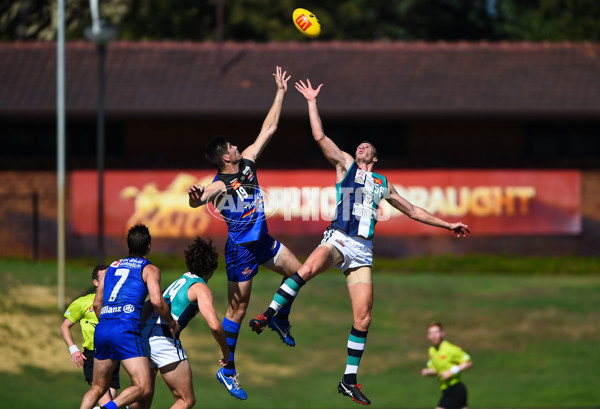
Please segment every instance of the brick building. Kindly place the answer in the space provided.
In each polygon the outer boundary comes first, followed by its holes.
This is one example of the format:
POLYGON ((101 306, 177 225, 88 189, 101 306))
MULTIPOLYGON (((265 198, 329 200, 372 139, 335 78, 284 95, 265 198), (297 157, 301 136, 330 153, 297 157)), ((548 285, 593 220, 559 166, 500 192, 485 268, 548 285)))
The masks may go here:
MULTIPOLYGON (((581 230, 574 234, 476 236, 458 243, 451 236, 375 238, 378 255, 406 254, 465 253, 571 254, 597 255, 600 229, 600 43, 469 43, 337 42, 313 41, 309 43, 268 43, 118 42, 110 45, 107 53, 106 170, 209 169, 203 158, 204 145, 215 135, 224 135, 243 147, 255 138, 276 90, 271 75, 277 64, 293 74, 277 134, 261 158, 259 169, 330 168, 311 138, 305 101, 293 88, 293 81, 308 78, 324 86, 318 102, 326 133, 350 153, 361 140, 370 139, 382 152, 380 169, 518 169, 577 170, 581 172, 581 230)), ((42 257, 53 257, 56 250, 56 45, 52 43, 0 43, 0 139, 0 255, 29 255, 35 246, 42 257), (31 212, 35 204, 33 193, 39 194, 37 220, 31 212)), ((66 47, 67 172, 96 168, 97 56, 93 45, 75 41, 66 47)), ((94 253, 95 238, 71 235, 71 190, 67 184, 67 254, 73 256, 94 253)), ((317 238, 309 240, 287 240, 300 253, 314 248, 317 238)), ((122 237, 108 238, 108 251, 123 249, 122 237)), ((159 242, 164 251, 180 250, 180 244, 168 239, 159 242)))

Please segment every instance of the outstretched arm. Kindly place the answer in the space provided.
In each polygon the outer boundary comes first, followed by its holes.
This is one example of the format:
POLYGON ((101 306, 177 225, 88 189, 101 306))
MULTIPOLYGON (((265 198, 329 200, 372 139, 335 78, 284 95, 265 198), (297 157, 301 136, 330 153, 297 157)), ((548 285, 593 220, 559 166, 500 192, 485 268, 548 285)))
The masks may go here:
POLYGON ((318 144, 327 160, 339 171, 341 171, 344 175, 354 160, 349 154, 343 151, 329 138, 325 135, 317 106, 316 99, 320 91, 323 84, 321 84, 314 90, 311 83, 307 78, 307 84, 301 81, 295 83, 295 87, 306 99, 308 103, 310 123, 313 136, 315 140, 318 144))
POLYGON ((282 71, 281 67, 277 66, 276 71, 274 75, 277 86, 277 92, 273 104, 268 113, 263 124, 260 132, 254 143, 247 147, 242 153, 243 158, 251 160, 255 162, 266 146, 275 132, 277 128, 281 112, 284 96, 287 90, 287 83, 291 76, 286 77, 287 71, 282 71))
POLYGON ((216 199, 220 194, 226 194, 226 188, 225 184, 221 181, 217 181, 212 183, 206 187, 199 185, 195 184, 190 187, 187 191, 189 198, 189 207, 196 208, 216 199))
POLYGON ((399 195, 394 187, 390 183, 389 188, 390 196, 386 198, 391 205, 412 219, 423 223, 453 231, 458 237, 465 237, 466 233, 470 233, 468 226, 461 223, 450 223, 436 217, 422 208, 415 206, 399 195))
POLYGON ((193 284, 188 291, 188 297, 191 302, 196 302, 200 312, 206 321, 212 332, 213 337, 219 345, 223 356, 218 362, 222 365, 226 365, 230 358, 230 354, 228 344, 227 344, 225 332, 214 308, 212 292, 206 284, 201 283, 193 284))

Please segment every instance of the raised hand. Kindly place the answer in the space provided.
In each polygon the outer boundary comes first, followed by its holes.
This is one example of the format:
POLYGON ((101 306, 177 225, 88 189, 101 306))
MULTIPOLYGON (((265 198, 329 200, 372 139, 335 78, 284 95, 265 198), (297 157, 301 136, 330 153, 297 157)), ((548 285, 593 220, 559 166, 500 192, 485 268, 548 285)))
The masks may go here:
POLYGON ((194 184, 187 191, 188 194, 191 200, 200 200, 205 189, 205 187, 203 186, 198 185, 194 184))
POLYGON ((306 79, 308 85, 307 85, 302 81, 297 82, 295 83, 295 87, 307 100, 308 101, 315 100, 318 95, 323 84, 321 84, 316 88, 318 89, 313 89, 312 85, 309 79, 306 79))
POLYGON ((200 185, 194 184, 187 191, 187 192, 189 196, 189 205, 194 208, 199 207, 202 203, 202 197, 205 190, 205 187, 200 185))
POLYGON ((276 68, 276 73, 272 74, 275 78, 278 88, 279 89, 283 89, 285 93, 286 91, 287 93, 287 83, 291 77, 291 75, 288 75, 286 79, 287 70, 282 72, 282 68, 278 65, 276 68))

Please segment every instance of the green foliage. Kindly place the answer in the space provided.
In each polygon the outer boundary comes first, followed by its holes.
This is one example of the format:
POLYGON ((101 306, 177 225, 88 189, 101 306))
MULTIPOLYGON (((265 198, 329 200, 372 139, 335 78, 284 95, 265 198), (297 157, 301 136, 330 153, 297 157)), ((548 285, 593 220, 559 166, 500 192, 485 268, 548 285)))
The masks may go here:
POLYGON ((486 1, 478 0, 409 0, 398 3, 398 26, 402 27, 404 34, 401 38, 412 40, 493 40, 497 39, 493 21, 486 8, 486 1))
POLYGON ((168 39, 175 40, 198 39, 215 39, 215 26, 216 4, 215 0, 209 1, 179 0, 175 2, 167 0, 129 0, 126 10, 122 16, 119 26, 122 38, 126 40, 139 40, 144 39, 153 40, 168 39))
MULTIPOLYGON (((292 11, 298 7, 306 8, 316 14, 323 26, 321 39, 356 40, 455 40, 598 41, 600 37, 600 3, 596 0, 414 0, 388 1, 352 0, 308 1, 283 0, 275 2, 267 0, 212 0, 200 2, 191 0, 100 0, 100 15, 120 28, 120 39, 131 40, 217 40, 218 4, 223 6, 223 36, 225 40, 278 41, 311 41, 297 32, 292 22, 292 11)), ((56 35, 53 21, 56 10, 56 0, 6 0, 0 4, 0 40, 54 39, 56 35)), ((68 0, 65 9, 68 39, 81 39, 86 27, 91 24, 88 0, 68 0)))
MULTIPOLYGON (((6 0, 0 3, 0 39, 4 41, 41 39, 42 40, 51 40, 56 38, 55 16, 56 16, 56 0, 6 0)), ((65 9, 65 16, 66 38, 70 39, 83 38, 84 29, 91 24, 89 0, 69 0, 65 9)))
POLYGON ((511 40, 542 41, 600 41, 600 2, 593 0, 503 0, 498 2, 498 11, 501 17, 498 26, 502 37, 511 40))

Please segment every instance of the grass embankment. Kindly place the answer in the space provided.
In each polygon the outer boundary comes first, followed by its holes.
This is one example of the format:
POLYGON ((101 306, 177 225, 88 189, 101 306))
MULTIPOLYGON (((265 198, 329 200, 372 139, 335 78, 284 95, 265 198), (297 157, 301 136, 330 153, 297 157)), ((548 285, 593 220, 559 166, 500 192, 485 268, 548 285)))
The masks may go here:
MULTIPOLYGON (((491 257, 449 257, 404 259, 399 261, 376 260, 373 320, 359 374, 365 393, 373 402, 372 408, 433 408, 439 397, 437 380, 420 376, 420 369, 427 359, 426 324, 435 319, 445 323, 449 340, 461 346, 471 354, 475 366, 463 374, 472 407, 595 407, 600 401, 600 374, 598 370, 600 329, 600 260, 571 258, 535 259, 491 257)), ((351 323, 351 313, 343 276, 334 270, 318 277, 302 289, 292 311, 293 333, 297 342, 297 348, 286 348, 270 330, 258 336, 243 324, 236 353, 236 360, 241 382, 250 397, 246 402, 234 400, 216 380, 218 349, 201 317, 194 319, 182 335, 182 342, 191 360, 198 408, 348 408, 356 404, 337 394, 336 386, 345 368, 347 338, 351 323)), ((77 407, 87 387, 80 369, 71 367, 70 357, 58 330, 63 316, 57 309, 56 290, 56 264, 52 262, 35 263, 14 260, 0 262, 0 384, 1 408, 54 408, 77 407)), ((277 275, 265 270, 254 281, 253 296, 246 320, 267 306, 280 281, 277 275)), ((77 261, 67 265, 67 300, 72 300, 89 288, 92 263, 77 261)), ((226 308, 225 277, 220 269, 209 283, 215 295, 215 304, 221 318, 226 308)), ((163 283, 170 282, 182 272, 184 262, 156 256, 150 259, 163 268, 163 283)), ((164 384, 159 378, 154 407, 169 407, 172 401, 164 384)), ((123 386, 127 385, 127 376, 123 373, 123 386)))

